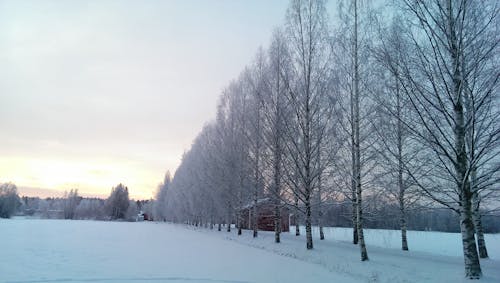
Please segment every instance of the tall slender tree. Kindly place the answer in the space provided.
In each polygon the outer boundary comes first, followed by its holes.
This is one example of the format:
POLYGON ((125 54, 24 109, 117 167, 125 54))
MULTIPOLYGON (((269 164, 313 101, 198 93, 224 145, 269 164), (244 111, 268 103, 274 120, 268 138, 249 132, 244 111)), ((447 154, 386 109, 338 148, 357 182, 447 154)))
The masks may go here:
POLYGON ((268 91, 264 98, 264 142, 268 152, 268 158, 266 158, 266 167, 271 168, 269 176, 269 189, 274 208, 274 222, 275 242, 280 243, 281 224, 281 216, 283 192, 283 177, 284 173, 283 166, 283 157, 285 149, 285 127, 284 123, 288 117, 288 113, 285 103, 286 88, 284 82, 289 80, 289 55, 285 37, 282 29, 275 29, 268 52, 268 91))
POLYGON ((325 134, 328 121, 323 115, 327 109, 323 97, 327 95, 325 88, 328 78, 328 70, 327 66, 328 56, 325 51, 327 46, 327 16, 324 1, 300 0, 295 0, 290 3, 287 13, 287 33, 290 40, 290 50, 292 61, 293 80, 287 82, 288 100, 295 117, 295 124, 288 123, 288 127, 297 127, 295 131, 288 130, 289 133, 295 132, 299 134, 300 140, 291 139, 290 145, 297 154, 293 161, 298 170, 299 184, 293 187, 297 190, 296 194, 301 200, 304 205, 306 233, 306 249, 313 249, 311 216, 312 202, 311 197, 318 184, 318 180, 322 169, 317 161, 317 148, 320 147, 325 134))
POLYGON ((480 278, 482 274, 474 236, 475 232, 473 213, 473 196, 478 190, 475 184, 471 184, 471 175, 476 164, 484 164, 487 160, 485 152, 498 144, 498 128, 491 119, 484 119, 482 123, 484 131, 481 135, 473 134, 477 143, 468 141, 469 133, 474 131, 476 115, 468 113, 467 100, 474 92, 478 97, 483 96, 473 108, 475 113, 491 113, 491 99, 498 86, 498 71, 492 76, 485 73, 484 69, 496 64, 493 54, 498 51, 498 34, 496 30, 498 19, 498 3, 494 1, 477 2, 464 0, 458 1, 434 1, 403 1, 407 19, 413 28, 407 31, 412 48, 403 57, 402 72, 405 81, 402 85, 413 107, 418 114, 420 127, 415 129, 422 143, 426 145, 434 155, 437 161, 434 165, 435 176, 439 176, 441 182, 430 180, 435 186, 420 186, 427 195, 439 203, 454 210, 459 214, 464 256, 465 274, 467 278, 480 278), (474 87, 472 81, 479 82, 474 87), (470 150, 475 147, 474 153, 470 150))

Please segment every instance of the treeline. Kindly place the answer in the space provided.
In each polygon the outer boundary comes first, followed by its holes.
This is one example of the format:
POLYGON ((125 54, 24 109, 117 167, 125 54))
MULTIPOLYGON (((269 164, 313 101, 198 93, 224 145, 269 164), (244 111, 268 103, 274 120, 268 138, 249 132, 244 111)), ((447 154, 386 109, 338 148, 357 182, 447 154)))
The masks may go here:
MULTIPOLYGON (((407 229, 417 231, 434 231, 460 233, 460 228, 459 215, 449 209, 415 207, 407 212, 407 229)), ((396 203, 381 203, 365 209, 365 217, 364 222, 365 228, 378 229, 390 229, 395 230, 400 229, 399 208, 396 203)), ((324 226, 333 227, 352 227, 352 221, 350 217, 351 205, 348 201, 343 203, 327 204, 323 204, 323 212, 322 221, 324 226)), ((484 233, 500 233, 500 215, 497 213, 484 215, 482 219, 484 229, 484 233)), ((299 219, 299 224, 303 225, 303 219, 299 219)), ((313 213, 313 219, 316 220, 317 216, 313 213)), ((319 225, 315 220, 312 225, 319 225)))
POLYGON ((9 197, 9 215, 2 214, 0 217, 5 218, 9 218, 14 215, 32 216, 49 219, 67 219, 90 220, 115 220, 136 221, 137 217, 140 212, 147 213, 152 216, 152 201, 146 200, 139 200, 137 201, 129 199, 128 188, 122 184, 113 187, 108 199, 94 198, 86 198, 78 195, 78 190, 71 190, 65 193, 64 197, 58 198, 50 198, 30 197, 24 196, 20 198, 17 193, 17 188, 12 183, 0 186, 0 210, 3 211, 5 201, 3 201, 3 188, 8 187, 11 193, 9 197))
MULTIPOLYGON (((500 117, 498 101, 499 63, 499 1, 438 0, 416 1, 336 1, 332 18, 327 12, 325 1, 292 0, 287 10, 284 25, 276 29, 267 48, 259 48, 254 59, 223 92, 218 103, 215 120, 207 123, 194 141, 168 186, 161 186, 157 207, 167 220, 195 223, 236 223, 241 234, 241 208, 253 202, 252 215, 255 221, 258 200, 264 197, 271 198, 274 205, 275 239, 280 242, 280 208, 285 205, 304 221, 306 228, 306 248, 313 249, 311 227, 314 222, 320 227, 320 239, 324 239, 325 203, 350 202, 348 214, 353 228, 353 243, 360 246, 361 260, 369 260, 363 232, 379 205, 395 204, 404 251, 410 247, 405 234, 411 219, 407 211, 416 207, 444 207, 456 213, 454 229, 459 226, 462 237, 466 277, 481 278, 479 256, 487 257, 482 217, 498 208, 500 117)), ((258 235, 256 222, 252 220, 254 236, 258 235)))

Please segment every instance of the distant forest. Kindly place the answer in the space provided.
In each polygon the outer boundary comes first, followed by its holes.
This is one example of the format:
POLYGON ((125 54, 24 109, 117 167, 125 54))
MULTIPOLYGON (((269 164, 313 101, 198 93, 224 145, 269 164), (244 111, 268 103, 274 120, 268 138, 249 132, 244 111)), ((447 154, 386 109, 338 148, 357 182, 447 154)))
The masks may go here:
POLYGON ((51 198, 29 197, 25 196, 19 197, 16 186, 11 183, 0 184, 0 218, 9 218, 13 216, 24 216, 51 219, 69 219, 92 220, 108 220, 137 221, 139 216, 143 216, 142 211, 146 211, 152 216, 153 200, 133 200, 129 199, 128 187, 122 184, 113 187, 109 196, 107 199, 93 198, 86 198, 79 195, 77 190, 66 191, 64 197, 60 198, 51 198))
MULTIPOLYGON (((50 198, 28 197, 25 196, 20 199, 19 209, 14 214, 19 215, 30 216, 48 219, 66 219, 71 216, 69 219, 90 220, 110 220, 111 216, 107 213, 106 206, 106 199, 94 198, 77 197, 76 206, 67 206, 68 198, 50 198), (74 211, 70 212, 68 210, 74 208, 74 211)), ((454 232, 460 232, 460 228, 458 224, 458 217, 454 212, 444 209, 433 208, 427 209, 422 208, 413 210, 408 213, 408 230, 429 231, 454 232)), ((367 215, 365 222, 366 228, 390 229, 399 230, 399 222, 397 217, 398 211, 397 206, 388 204, 381 209, 372 211, 366 211, 367 215)), ((324 225, 331 227, 351 227, 352 223, 349 216, 350 207, 350 203, 338 203, 336 204, 325 205, 324 225)), ((154 202, 151 200, 130 200, 130 204, 125 215, 124 220, 129 221, 136 221, 137 215, 141 212, 151 216, 151 220, 158 220, 162 221, 164 219, 155 219, 154 208, 154 202)), ((500 233, 500 215, 487 215, 483 217, 485 233, 500 233)), ((304 226, 304 220, 299 218, 299 224, 304 226)))

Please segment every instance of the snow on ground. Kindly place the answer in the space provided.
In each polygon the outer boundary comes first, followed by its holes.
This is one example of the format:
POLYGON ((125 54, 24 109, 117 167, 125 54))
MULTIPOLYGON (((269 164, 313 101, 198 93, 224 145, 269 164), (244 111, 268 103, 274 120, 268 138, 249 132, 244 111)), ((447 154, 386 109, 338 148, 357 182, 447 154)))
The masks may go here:
MULTIPOLYGON (((461 235, 458 233, 434 232, 424 231, 407 231, 408 246, 411 251, 417 251, 426 252, 438 255, 461 257, 463 256, 461 235)), ((364 229, 365 242, 370 246, 395 249, 401 249, 401 232, 397 230, 371 229, 364 229)), ((325 238, 329 239, 333 239, 346 242, 352 242, 352 228, 340 228, 324 227, 325 238)), ((490 258, 500 260, 500 234, 485 234, 485 239, 490 258)), ((313 227, 313 237, 319 238, 319 231, 318 227, 313 227)), ((300 227, 301 234, 305 234, 305 226, 300 227)), ((295 226, 293 226, 291 232, 295 233, 295 226)))
POLYGON ((344 274, 335 274, 318 265, 271 253, 226 240, 221 236, 210 236, 187 229, 181 225, 140 222, 134 223, 120 222, 77 221, 63 220, 14 219, 12 220, 0 220, 0 282, 139 282, 334 282, 355 282, 352 278, 344 274))
MULTIPOLYGON (((237 236, 234 230, 230 233, 175 224, 143 222, 136 223, 24 219, 0 220, 0 282, 203 282, 421 282, 467 282, 463 277, 463 258, 460 251, 453 251, 460 242, 459 234, 427 232, 409 232, 410 252, 399 251, 399 235, 397 231, 383 230, 366 230, 367 243, 370 260, 364 263, 359 261, 359 248, 350 243, 351 230, 343 228, 330 228, 325 231, 327 239, 321 242, 315 237, 315 250, 306 251, 304 236, 297 237, 283 232, 282 244, 274 244, 274 233, 260 231, 258 239, 253 239, 250 231, 244 231, 243 236, 237 236), (425 248, 429 244, 440 249, 425 248)), ((500 282, 499 235, 487 235, 487 243, 492 259, 482 261, 484 277, 480 282, 500 282)))
MULTIPOLYGON (((369 258, 369 262, 361 262, 359 247, 352 244, 352 229, 344 228, 325 228, 326 240, 320 241, 317 229, 313 229, 314 245, 314 250, 308 251, 305 247, 304 227, 301 227, 302 236, 296 237, 294 229, 289 233, 282 233, 282 240, 280 244, 274 244, 274 232, 259 232, 259 238, 253 239, 251 231, 244 231, 242 236, 226 233, 225 238, 239 243, 268 251, 285 256, 320 265, 336 274, 343 274, 350 277, 359 282, 471 282, 464 278, 464 270, 460 233, 451 233, 413 231, 408 231, 410 251, 400 251, 400 236, 399 231, 374 229, 365 229, 366 242, 369 258)), ((491 258, 480 261, 484 276, 479 282, 500 282, 500 235, 486 235, 486 241, 491 258)), ((215 234, 220 238, 219 232, 200 230, 208 234, 215 234)))

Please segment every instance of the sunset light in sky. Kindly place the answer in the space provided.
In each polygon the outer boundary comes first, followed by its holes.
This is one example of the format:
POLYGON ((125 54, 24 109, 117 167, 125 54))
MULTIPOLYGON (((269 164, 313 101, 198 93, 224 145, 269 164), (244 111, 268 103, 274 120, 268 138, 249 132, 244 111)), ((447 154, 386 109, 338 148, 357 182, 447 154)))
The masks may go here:
POLYGON ((241 1, 0 1, 0 155, 0 182, 13 182, 18 186, 20 195, 59 196, 75 187, 82 196, 107 196, 113 186, 122 183, 127 185, 133 198, 151 198, 167 170, 174 173, 185 151, 206 122, 214 118, 217 98, 230 80, 236 77, 253 56, 258 47, 268 42, 274 27, 282 23, 288 1, 241 1))

